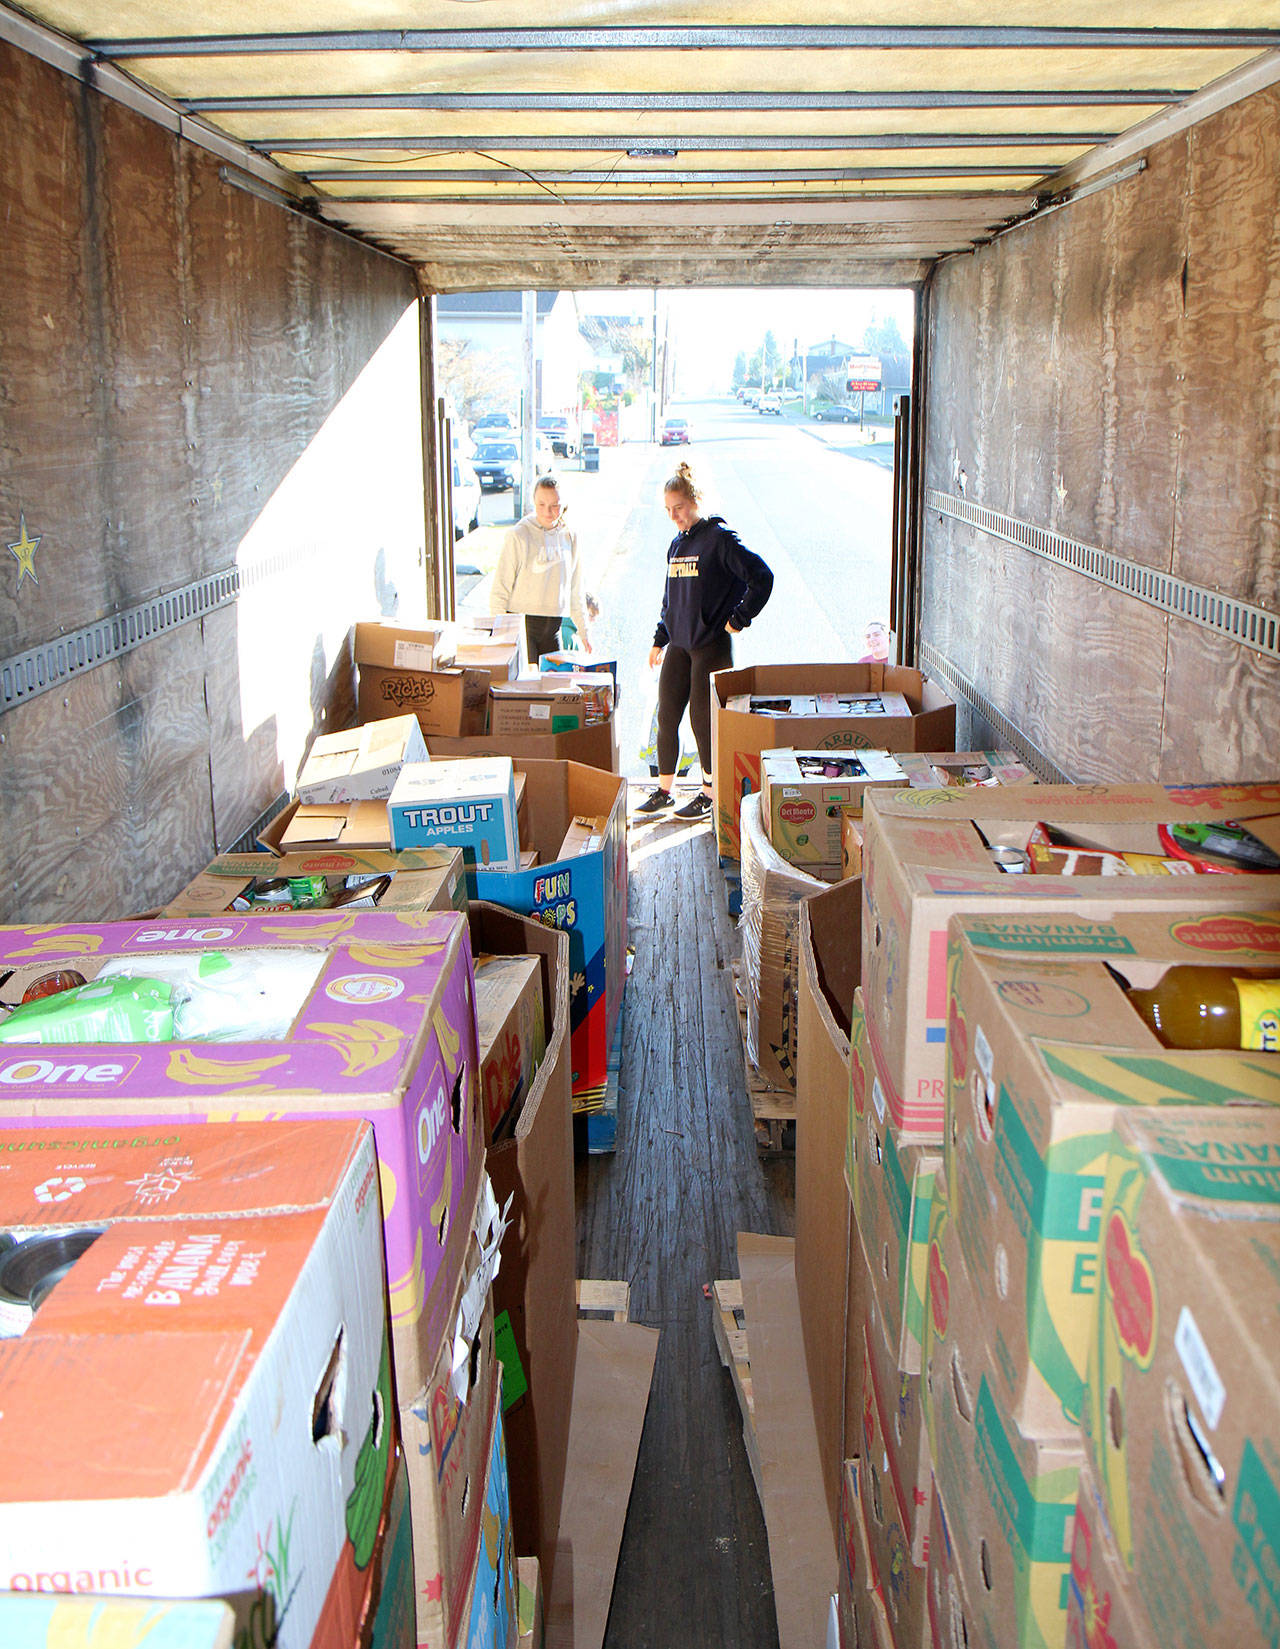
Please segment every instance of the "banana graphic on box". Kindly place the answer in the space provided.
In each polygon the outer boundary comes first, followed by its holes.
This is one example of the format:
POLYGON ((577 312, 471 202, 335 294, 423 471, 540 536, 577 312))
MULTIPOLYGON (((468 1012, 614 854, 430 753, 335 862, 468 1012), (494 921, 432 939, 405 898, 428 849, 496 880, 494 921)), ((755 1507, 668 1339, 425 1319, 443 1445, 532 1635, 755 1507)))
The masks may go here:
POLYGON ((225 1059, 199 1054, 189 1047, 181 1046, 172 1050, 167 1061, 167 1075, 172 1080, 186 1085, 223 1087, 256 1083, 265 1072, 289 1061, 289 1053, 283 1053, 250 1060, 225 1059))
POLYGON ((345 1521, 357 1568, 366 1569, 373 1555, 380 1523, 393 1429, 390 1419, 392 1407, 389 1343, 384 1332, 377 1383, 373 1396, 373 1412, 356 1461, 354 1486, 347 1500, 345 1521))
POLYGON ((351 1023, 311 1022, 304 1029, 333 1048, 343 1060, 343 1074, 348 1077, 358 1077, 398 1056, 404 1033, 396 1026, 370 1019, 359 1019, 351 1023))

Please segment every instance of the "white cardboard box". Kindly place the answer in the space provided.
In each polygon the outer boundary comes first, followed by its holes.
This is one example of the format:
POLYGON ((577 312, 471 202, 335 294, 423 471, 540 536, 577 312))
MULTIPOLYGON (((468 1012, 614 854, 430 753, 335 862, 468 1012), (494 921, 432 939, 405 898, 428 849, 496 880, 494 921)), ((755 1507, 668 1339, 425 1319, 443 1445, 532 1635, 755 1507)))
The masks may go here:
POLYGON ((462 848, 468 866, 511 871, 521 867, 515 777, 512 758, 499 756, 405 765, 387 806, 393 850, 423 846, 454 846, 462 848))
POLYGON ((300 803, 324 805, 389 798, 403 765, 431 760, 416 716, 404 715, 315 738, 297 781, 296 794, 300 803))

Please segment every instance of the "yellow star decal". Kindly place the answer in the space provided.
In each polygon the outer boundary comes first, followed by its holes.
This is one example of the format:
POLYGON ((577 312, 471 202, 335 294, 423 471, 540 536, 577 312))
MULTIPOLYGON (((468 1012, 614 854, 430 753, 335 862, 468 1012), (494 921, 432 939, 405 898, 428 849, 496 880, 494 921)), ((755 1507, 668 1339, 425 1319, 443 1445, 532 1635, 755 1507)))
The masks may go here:
POLYGON ((24 580, 28 578, 37 585, 38 580, 34 567, 34 555, 42 540, 42 535, 38 535, 33 539, 28 536, 24 514, 20 514, 20 536, 18 541, 6 545, 18 562, 20 573, 17 589, 21 590, 24 580))

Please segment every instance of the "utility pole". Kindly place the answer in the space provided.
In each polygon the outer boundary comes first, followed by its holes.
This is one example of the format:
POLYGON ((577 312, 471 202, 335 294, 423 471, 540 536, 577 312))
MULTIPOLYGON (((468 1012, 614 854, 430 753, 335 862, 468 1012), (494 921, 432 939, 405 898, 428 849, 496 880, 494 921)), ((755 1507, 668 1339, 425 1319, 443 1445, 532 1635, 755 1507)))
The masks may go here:
POLYGON ((523 291, 522 298, 522 413, 520 424, 521 484, 516 497, 516 520, 520 519, 531 507, 534 479, 534 430, 536 422, 536 406, 534 360, 534 340, 536 321, 536 292, 523 291))
POLYGON ((657 424, 657 342, 658 338, 657 325, 658 308, 657 301, 657 288, 656 283, 653 289, 652 310, 651 359, 649 395, 650 405, 650 443, 656 442, 658 437, 657 424))

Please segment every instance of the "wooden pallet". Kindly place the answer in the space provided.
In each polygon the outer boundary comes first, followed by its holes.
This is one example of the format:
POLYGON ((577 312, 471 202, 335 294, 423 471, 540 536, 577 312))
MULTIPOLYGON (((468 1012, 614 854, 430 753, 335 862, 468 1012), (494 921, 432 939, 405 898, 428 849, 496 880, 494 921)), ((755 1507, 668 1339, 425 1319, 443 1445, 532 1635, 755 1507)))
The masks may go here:
POLYGON ((757 1145, 760 1150, 775 1153, 795 1150, 796 1102, 794 1092, 776 1087, 763 1078, 750 1058, 747 1037, 747 1014, 745 994, 741 982, 741 963, 734 963, 732 972, 747 1091, 752 1107, 757 1145))
POLYGON ((713 1324, 717 1347, 723 1365, 729 1370, 742 1415, 743 1439, 754 1483, 760 1497, 762 1476, 754 1420, 754 1410, 747 1330, 743 1308, 742 1286, 739 1279, 726 1279, 712 1282, 710 1289, 713 1307, 713 1324))
POLYGON ((581 1317, 608 1318, 616 1322, 629 1322, 630 1284, 621 1280, 578 1279, 575 1283, 578 1313, 581 1317))

